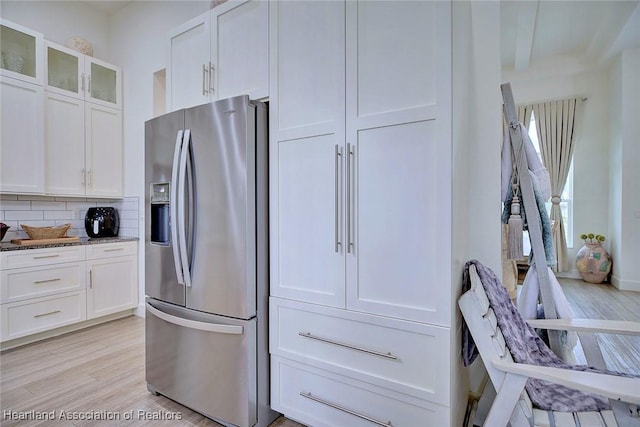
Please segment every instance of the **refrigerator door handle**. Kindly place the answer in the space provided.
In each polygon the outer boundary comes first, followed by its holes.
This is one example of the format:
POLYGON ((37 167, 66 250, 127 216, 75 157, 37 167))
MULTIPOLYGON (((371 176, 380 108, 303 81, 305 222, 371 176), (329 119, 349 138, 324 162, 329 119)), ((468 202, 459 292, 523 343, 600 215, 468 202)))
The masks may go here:
POLYGON ((186 319, 168 314, 154 307, 147 302, 146 307, 149 312, 159 318, 173 324, 187 328, 224 334, 238 335, 242 335, 244 331, 243 326, 237 325, 230 325, 210 323, 202 322, 186 319))
POLYGON ((178 283, 184 286, 185 284, 182 268, 182 263, 180 258, 180 254, 178 250, 178 198, 177 194, 179 186, 178 176, 179 162, 181 149, 183 138, 183 130, 179 130, 177 134, 172 165, 172 176, 170 186, 170 218, 171 242, 173 249, 173 256, 176 274, 178 283))
POLYGON ((178 203, 178 242, 184 280, 184 286, 191 287, 191 282, 189 260, 187 249, 186 228, 185 192, 186 172, 186 167, 189 156, 189 151, 191 139, 191 133, 190 129, 185 129, 184 134, 180 158, 178 176, 179 174, 178 203))

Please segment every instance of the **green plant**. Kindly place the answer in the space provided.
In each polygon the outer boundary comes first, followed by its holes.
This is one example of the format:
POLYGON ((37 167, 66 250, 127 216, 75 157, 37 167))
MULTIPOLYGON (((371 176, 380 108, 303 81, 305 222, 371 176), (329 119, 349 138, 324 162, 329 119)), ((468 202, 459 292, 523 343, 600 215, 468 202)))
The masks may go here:
POLYGON ((606 239, 604 235, 589 233, 590 234, 581 234, 580 237, 584 242, 585 243, 601 243, 605 241, 606 239))

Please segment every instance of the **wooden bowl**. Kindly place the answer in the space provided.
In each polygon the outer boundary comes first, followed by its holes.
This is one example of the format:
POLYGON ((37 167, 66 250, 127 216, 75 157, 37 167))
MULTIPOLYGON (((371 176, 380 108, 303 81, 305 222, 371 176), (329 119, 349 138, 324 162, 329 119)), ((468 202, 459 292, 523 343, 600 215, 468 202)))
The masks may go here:
POLYGON ((71 224, 70 223, 63 225, 59 226, 39 227, 28 226, 20 223, 21 228, 26 232, 30 239, 34 240, 49 239, 60 238, 65 236, 68 229, 70 228, 71 224))

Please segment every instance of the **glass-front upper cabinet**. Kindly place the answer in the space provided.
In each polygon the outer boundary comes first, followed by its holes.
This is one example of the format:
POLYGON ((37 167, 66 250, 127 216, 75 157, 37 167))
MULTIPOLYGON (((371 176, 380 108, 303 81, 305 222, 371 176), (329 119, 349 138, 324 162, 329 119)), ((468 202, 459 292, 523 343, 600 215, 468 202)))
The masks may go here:
POLYGON ((22 26, 0 18, 0 49, 1 53, 0 58, 0 71, 1 75, 14 78, 41 85, 43 84, 43 52, 44 38, 42 34, 22 26))
POLYGON ((47 57, 46 78, 47 90, 69 96, 80 98, 97 104, 121 109, 121 73, 120 68, 67 48, 47 41, 46 43, 47 57))
POLYGON ((83 81, 84 67, 84 55, 73 50, 47 41, 45 42, 47 63, 46 70, 46 90, 82 99, 85 97, 85 82, 83 81))
POLYGON ((106 106, 121 108, 122 98, 122 89, 121 68, 96 59, 86 56, 85 71, 88 78, 87 85, 87 100, 106 106))

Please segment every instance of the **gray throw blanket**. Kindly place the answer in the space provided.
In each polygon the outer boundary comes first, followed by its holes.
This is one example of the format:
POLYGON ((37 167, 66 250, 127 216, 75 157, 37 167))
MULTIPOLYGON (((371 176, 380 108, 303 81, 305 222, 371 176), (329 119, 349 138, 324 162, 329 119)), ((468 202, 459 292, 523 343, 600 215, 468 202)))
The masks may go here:
MULTIPOLYGON (((630 377, 633 376, 622 373, 598 369, 582 365, 569 365, 559 358, 550 350, 532 327, 524 320, 511 300, 506 290, 493 271, 474 259, 466 263, 463 274, 463 292, 469 291, 471 284, 468 270, 471 263, 475 266, 491 305, 496 316, 498 325, 503 333, 506 343, 515 362, 536 365, 630 377)), ((537 379, 529 379, 526 384, 526 390, 534 406, 539 409, 566 412, 606 410, 610 408, 608 400, 603 397, 586 393, 537 379)), ((462 356, 466 367, 479 355, 467 326, 463 323, 463 341, 462 356)))

